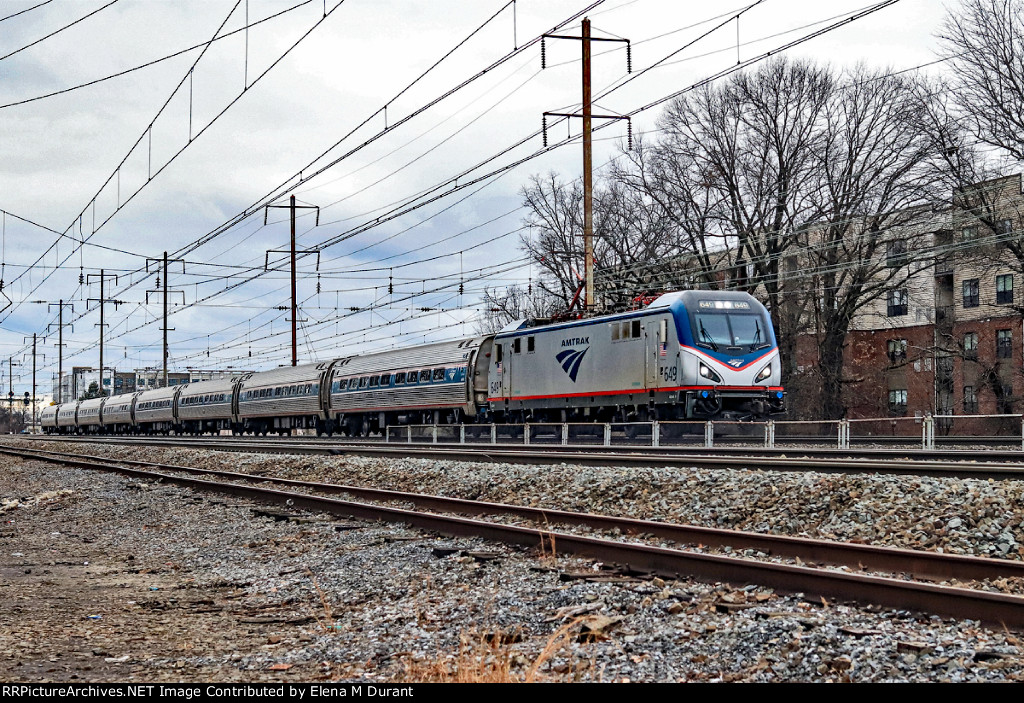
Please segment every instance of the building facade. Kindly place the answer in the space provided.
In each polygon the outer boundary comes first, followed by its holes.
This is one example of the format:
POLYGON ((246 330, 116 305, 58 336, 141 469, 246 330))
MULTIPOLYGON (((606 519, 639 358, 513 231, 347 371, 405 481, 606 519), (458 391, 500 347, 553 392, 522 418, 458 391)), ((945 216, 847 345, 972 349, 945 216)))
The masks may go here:
MULTIPOLYGON (((850 419, 945 416, 937 422, 938 431, 964 433, 990 433, 1000 424, 1019 428, 1019 419, 972 418, 968 416, 1024 413, 1024 298, 1019 290, 1024 283, 1024 217, 1021 178, 1019 174, 976 185, 968 192, 956 193, 950 208, 934 214, 926 232, 914 234, 911 246, 895 233, 885 247, 886 266, 907 268, 887 292, 859 311, 852 321, 843 354, 844 404, 850 419)), ((797 340, 797 375, 809 371, 818 361, 814 334, 797 340)), ((920 428, 901 422, 899 433, 919 432, 920 428)))

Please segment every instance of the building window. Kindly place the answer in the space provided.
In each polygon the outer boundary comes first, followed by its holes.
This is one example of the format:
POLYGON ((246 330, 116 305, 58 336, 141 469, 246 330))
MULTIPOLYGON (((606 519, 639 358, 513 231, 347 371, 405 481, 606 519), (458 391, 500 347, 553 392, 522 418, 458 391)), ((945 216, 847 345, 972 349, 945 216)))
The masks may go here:
POLYGON ((890 363, 895 365, 906 361, 907 353, 907 341, 904 339, 893 339, 887 341, 887 353, 890 363))
POLYGON ((1013 274, 1006 274, 996 276, 996 304, 1011 304, 1014 302, 1013 289, 1013 274))
POLYGON ((908 310, 907 301, 907 293, 905 289, 894 289, 889 291, 887 298, 887 315, 891 317, 906 315, 908 310))
POLYGON ((997 330, 996 347, 996 354, 997 358, 1012 358, 1012 331, 1009 329, 997 330))
POLYGON ((900 239, 888 242, 886 259, 888 268, 897 268, 908 264, 908 259, 905 240, 900 239))
POLYGON ((906 412, 907 406, 907 390, 904 389, 900 390, 889 390, 889 410, 894 413, 902 414, 906 412))
POLYGON ((1002 235, 1008 235, 1012 233, 1013 229, 1012 221, 1009 219, 1003 219, 996 222, 996 230, 997 234, 1002 235))
POLYGON ((962 282, 963 298, 963 307, 966 308, 978 307, 980 303, 979 286, 979 279, 967 279, 962 282))
POLYGON ((969 332, 964 335, 963 348, 964 359, 977 360, 978 334, 974 332, 969 332))
POLYGON ((977 239, 977 227, 972 226, 962 228, 962 240, 965 242, 969 242, 973 241, 977 239))
POLYGON ((963 410, 965 414, 974 414, 978 412, 978 402, 974 387, 972 386, 964 386, 964 393, 963 410))

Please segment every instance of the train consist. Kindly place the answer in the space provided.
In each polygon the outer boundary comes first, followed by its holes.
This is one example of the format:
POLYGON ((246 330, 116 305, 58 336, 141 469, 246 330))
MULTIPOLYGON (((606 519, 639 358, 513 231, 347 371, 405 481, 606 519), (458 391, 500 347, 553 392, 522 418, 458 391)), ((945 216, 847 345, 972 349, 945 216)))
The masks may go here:
POLYGON ((544 325, 519 320, 497 334, 348 357, 323 362, 51 406, 42 412, 42 428, 49 434, 117 434, 288 433, 296 429, 312 429, 319 435, 339 432, 352 437, 380 432, 388 425, 550 422, 623 422, 717 418, 762 419, 785 411, 779 354, 768 311, 749 294, 717 291, 689 291, 664 294, 641 310, 544 325))

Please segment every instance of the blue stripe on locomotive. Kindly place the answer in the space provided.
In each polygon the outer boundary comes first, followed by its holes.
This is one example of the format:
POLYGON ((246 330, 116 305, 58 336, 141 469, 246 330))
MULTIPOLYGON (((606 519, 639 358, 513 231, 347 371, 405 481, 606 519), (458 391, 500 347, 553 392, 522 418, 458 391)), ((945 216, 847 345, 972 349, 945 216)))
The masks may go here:
POLYGON ((754 310, 760 315, 764 329, 765 340, 770 346, 753 350, 741 355, 736 355, 714 350, 706 346, 697 345, 692 332, 688 308, 682 299, 677 299, 671 303, 669 307, 676 325, 678 337, 682 345, 700 350, 704 354, 725 364, 734 359, 742 359, 744 365, 751 363, 777 347, 774 331, 766 309, 758 302, 754 301, 754 310))

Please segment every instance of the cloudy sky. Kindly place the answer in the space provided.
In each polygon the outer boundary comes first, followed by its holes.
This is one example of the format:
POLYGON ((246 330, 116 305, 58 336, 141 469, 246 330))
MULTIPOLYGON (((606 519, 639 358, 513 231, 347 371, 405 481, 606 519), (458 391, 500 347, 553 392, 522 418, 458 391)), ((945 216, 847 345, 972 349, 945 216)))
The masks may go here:
MULTIPOLYGON (((761 0, 738 20, 726 21, 752 2, 509 0, 209 0, 0 0, 0 196, 3 278, 0 348, 4 392, 8 385, 8 358, 14 358, 15 393, 31 388, 31 335, 40 336, 40 393, 57 367, 57 301, 65 300, 65 367, 98 364, 100 271, 107 273, 106 308, 105 364, 123 370, 161 365, 161 298, 154 262, 167 251, 172 260, 170 368, 269 368, 290 362, 289 292, 287 210, 272 209, 264 226, 264 204, 285 205, 290 195, 321 210, 300 210, 298 247, 319 252, 300 257, 300 361, 473 334, 483 287, 501 288, 534 276, 519 247, 523 214, 518 193, 531 175, 555 170, 567 178, 579 177, 580 141, 543 153, 538 131, 543 111, 577 111, 580 98, 580 42, 548 40, 545 71, 534 38, 560 25, 562 34, 579 34, 581 13, 589 14, 596 36, 630 38, 635 79, 627 82, 625 51, 619 43, 594 44, 594 89, 600 113, 626 114, 716 73, 874 7, 864 0, 761 0)), ((933 62, 944 6, 933 0, 903 0, 790 49, 788 53, 843 67, 860 61, 897 70, 933 62)), ((595 133, 595 166, 613 159, 626 127, 619 121, 595 133)), ((550 143, 579 135, 579 121, 551 126, 550 143)), ((660 110, 652 108, 634 117, 634 132, 654 128, 660 110)))

